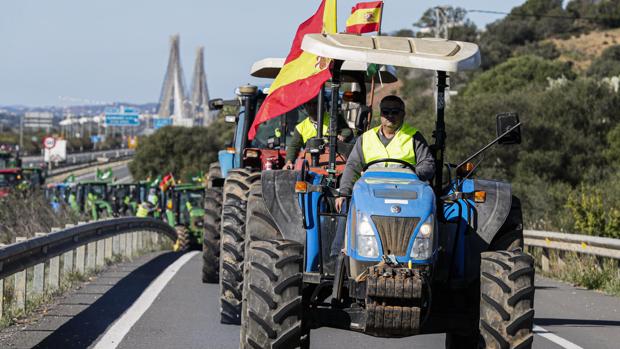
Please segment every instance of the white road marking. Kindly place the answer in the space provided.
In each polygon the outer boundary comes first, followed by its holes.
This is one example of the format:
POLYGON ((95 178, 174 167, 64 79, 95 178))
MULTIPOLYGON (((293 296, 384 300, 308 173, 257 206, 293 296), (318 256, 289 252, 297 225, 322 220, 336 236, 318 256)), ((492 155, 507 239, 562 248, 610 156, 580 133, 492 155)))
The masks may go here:
POLYGON ((193 251, 183 255, 160 274, 145 290, 142 294, 108 329, 93 348, 96 349, 107 349, 116 348, 135 324, 151 306, 157 297, 179 270, 194 256, 200 251, 193 251))
POLYGON ((568 349, 583 349, 583 348, 563 338, 549 332, 545 329, 540 326, 534 325, 533 329, 534 333, 558 345, 563 348, 568 349))

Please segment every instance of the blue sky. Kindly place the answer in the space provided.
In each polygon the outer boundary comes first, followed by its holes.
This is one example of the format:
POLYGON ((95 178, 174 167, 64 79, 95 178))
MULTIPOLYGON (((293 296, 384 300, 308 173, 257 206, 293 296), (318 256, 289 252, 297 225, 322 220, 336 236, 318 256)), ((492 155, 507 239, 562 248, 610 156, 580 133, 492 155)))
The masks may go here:
MULTIPOLYGON (((177 0, 173 1, 155 0, 5 0, 0 3, 0 105, 61 105, 69 100, 124 101, 139 103, 158 101, 168 58, 170 34, 181 34, 181 55, 187 88, 189 88, 196 46, 205 46, 205 63, 211 97, 231 97, 236 86, 256 80, 249 77, 249 68, 254 61, 267 57, 283 57, 287 54, 297 26, 316 10, 320 0, 264 0, 260 1, 238 0, 214 1, 177 0)), ((479 0, 423 1, 401 0, 386 0, 383 27, 386 32, 410 27, 428 7, 447 4, 472 9, 507 11, 524 0, 485 1, 479 0)), ((344 29, 344 22, 355 0, 339 0, 338 5, 340 30, 344 29)), ((473 13, 469 17, 480 26, 496 20, 499 16, 473 13)))

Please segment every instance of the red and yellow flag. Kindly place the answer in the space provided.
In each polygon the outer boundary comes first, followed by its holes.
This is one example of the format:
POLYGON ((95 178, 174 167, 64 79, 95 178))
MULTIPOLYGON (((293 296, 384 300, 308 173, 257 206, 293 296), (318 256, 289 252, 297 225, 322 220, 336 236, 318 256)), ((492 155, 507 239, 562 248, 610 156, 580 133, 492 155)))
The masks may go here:
POLYGON ((380 31, 381 21, 383 6, 383 1, 377 1, 375 2, 369 2, 359 3, 352 8, 351 16, 348 19, 346 23, 346 32, 358 34, 380 31))
POLYGON ((310 100, 317 95, 325 82, 331 78, 330 64, 331 60, 305 52, 300 48, 305 34, 322 33, 337 33, 337 21, 336 0, 322 0, 321 4, 316 13, 299 26, 290 51, 281 70, 271 86, 270 91, 257 114, 248 134, 249 139, 253 139, 260 124, 273 118, 288 112, 310 100))

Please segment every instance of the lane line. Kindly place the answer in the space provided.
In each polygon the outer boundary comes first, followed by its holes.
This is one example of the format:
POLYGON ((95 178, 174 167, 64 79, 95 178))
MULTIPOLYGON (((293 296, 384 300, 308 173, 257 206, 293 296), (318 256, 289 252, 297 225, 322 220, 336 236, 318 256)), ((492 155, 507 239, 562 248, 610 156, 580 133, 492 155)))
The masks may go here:
POLYGON ((575 344, 565 339, 554 334, 539 326, 535 325, 534 324, 533 329, 534 333, 566 349, 583 349, 582 347, 575 344))
POLYGON ((135 324, 149 308, 163 289, 182 267, 185 264, 193 257, 199 253, 199 251, 193 251, 183 255, 161 273, 145 290, 142 294, 108 329, 101 337, 93 349, 107 349, 116 348, 135 324))

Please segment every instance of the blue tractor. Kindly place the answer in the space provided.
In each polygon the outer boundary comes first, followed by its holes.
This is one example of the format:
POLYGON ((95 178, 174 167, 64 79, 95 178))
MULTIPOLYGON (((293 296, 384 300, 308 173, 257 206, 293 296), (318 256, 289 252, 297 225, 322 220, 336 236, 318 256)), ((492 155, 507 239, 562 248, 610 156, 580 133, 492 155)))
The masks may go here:
POLYGON ((498 137, 460 165, 444 165, 445 133, 444 114, 447 73, 476 68, 480 65, 479 49, 475 44, 445 40, 363 36, 311 34, 305 36, 302 47, 305 51, 333 60, 332 96, 337 96, 340 86, 342 61, 349 60, 437 71, 437 104, 433 151, 436 162, 436 174, 432 184, 421 181, 410 164, 396 159, 381 159, 367 163, 349 198, 348 213, 336 212, 333 202, 338 196, 338 145, 333 136, 323 148, 331 156, 327 168, 313 167, 302 159, 294 171, 270 171, 261 173, 260 201, 249 214, 246 224, 246 240, 250 240, 245 255, 240 348, 309 348, 311 329, 331 327, 387 338, 446 332, 446 348, 532 348, 534 277, 533 259, 523 252, 522 216, 519 200, 512 193, 510 183, 494 180, 473 179, 471 160, 494 144, 520 144, 520 123, 516 114, 497 115, 498 137), (329 251, 338 229, 344 229, 343 251, 334 257, 329 251))

